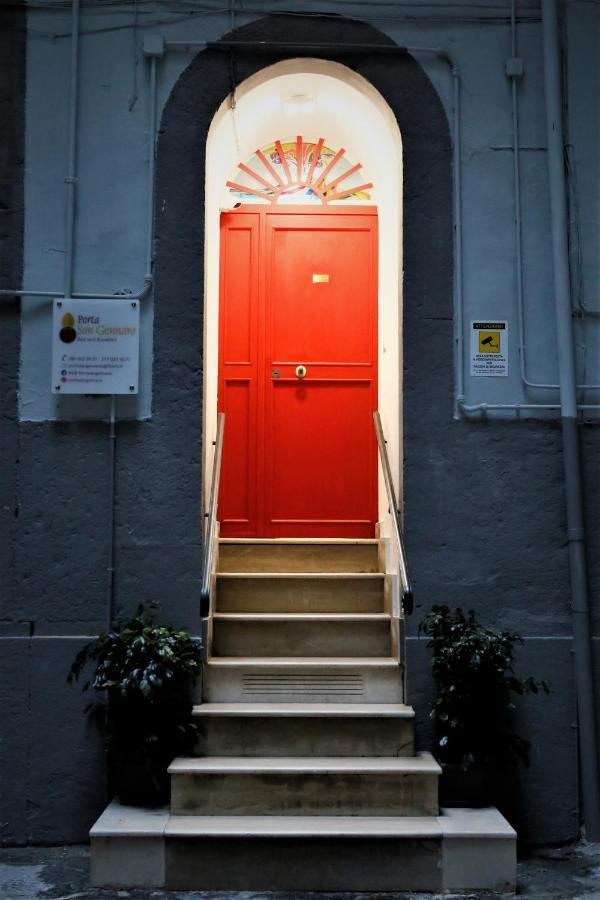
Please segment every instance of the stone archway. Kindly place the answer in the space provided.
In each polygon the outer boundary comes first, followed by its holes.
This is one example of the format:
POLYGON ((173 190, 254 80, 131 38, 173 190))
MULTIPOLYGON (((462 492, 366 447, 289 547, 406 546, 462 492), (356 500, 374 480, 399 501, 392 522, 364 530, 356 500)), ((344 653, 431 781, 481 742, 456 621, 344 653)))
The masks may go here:
MULTIPOLYGON (((211 48, 199 53, 178 80, 165 107, 158 142, 156 196, 154 418, 160 429, 164 452, 191 460, 201 476, 203 366, 204 204, 206 140, 213 117, 232 89, 232 70, 238 84, 272 63, 289 57, 284 51, 268 54, 252 50, 252 42, 280 42, 285 21, 285 40, 294 43, 294 56, 316 56, 314 43, 317 30, 319 42, 342 47, 338 54, 327 52, 327 59, 344 63, 373 85, 391 108, 402 134, 404 170, 403 211, 404 383, 403 395, 404 497, 408 548, 420 542, 432 514, 419 489, 428 476, 429 457, 423 450, 444 441, 452 418, 453 350, 452 323, 452 212, 451 145, 447 119, 437 92, 417 61, 408 54, 390 55, 344 49, 346 45, 393 44, 392 40, 369 25, 340 18, 267 16, 224 36, 223 40, 246 41, 244 51, 236 50, 233 68, 230 53, 211 48), (306 55, 296 48, 306 44, 306 55)), ((183 480, 177 487, 201 533, 196 485, 183 480)))

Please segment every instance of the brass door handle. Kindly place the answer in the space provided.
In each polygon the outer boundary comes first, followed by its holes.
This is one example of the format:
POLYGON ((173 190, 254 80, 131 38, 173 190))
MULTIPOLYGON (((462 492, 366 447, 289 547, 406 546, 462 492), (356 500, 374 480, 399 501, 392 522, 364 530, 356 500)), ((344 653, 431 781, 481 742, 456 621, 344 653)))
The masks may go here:
POLYGON ((303 378, 307 375, 307 370, 305 366, 303 365, 298 365, 296 368, 295 373, 298 378, 303 378))

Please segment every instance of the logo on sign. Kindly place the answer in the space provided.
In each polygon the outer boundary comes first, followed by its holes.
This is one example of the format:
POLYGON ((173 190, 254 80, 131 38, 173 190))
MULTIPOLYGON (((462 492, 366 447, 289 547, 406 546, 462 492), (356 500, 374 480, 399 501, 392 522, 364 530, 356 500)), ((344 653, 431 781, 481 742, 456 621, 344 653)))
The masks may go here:
POLYGON ((478 349, 480 353, 500 353, 500 331, 478 331, 479 345, 478 349))
POLYGON ((62 318, 61 323, 61 329, 59 333, 60 340, 65 343, 71 343, 76 339, 77 333, 74 327, 75 323, 74 317, 70 313, 66 313, 62 318))

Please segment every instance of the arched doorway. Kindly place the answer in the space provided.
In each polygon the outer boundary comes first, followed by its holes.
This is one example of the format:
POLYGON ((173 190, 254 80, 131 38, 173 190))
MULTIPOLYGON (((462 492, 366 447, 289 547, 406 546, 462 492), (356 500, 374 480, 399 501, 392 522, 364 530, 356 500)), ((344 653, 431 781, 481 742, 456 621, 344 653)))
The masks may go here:
POLYGON ((340 63, 298 58, 267 67, 248 79, 223 103, 212 124, 207 143, 205 382, 206 437, 211 438, 217 405, 228 414, 228 448, 224 458, 220 518, 224 535, 370 537, 387 511, 382 492, 378 503, 377 464, 371 412, 380 408, 395 470, 400 469, 401 325, 401 261, 402 153, 399 129, 385 101, 370 84, 340 63), (250 360, 250 332, 256 357, 250 360))
MULTIPOLYGON (((140 463, 156 494, 153 513, 169 523, 169 538, 177 547, 180 577, 172 587, 183 621, 193 627, 196 621, 197 586, 201 571, 203 504, 198 502, 199 484, 206 492, 215 427, 217 366, 215 356, 218 339, 219 218, 223 186, 240 161, 287 129, 270 127, 265 135, 257 133, 247 149, 228 141, 232 155, 220 159, 208 143, 234 85, 239 126, 242 88, 263 82, 266 64, 310 66, 318 53, 314 45, 316 26, 320 41, 340 47, 315 64, 331 67, 333 58, 353 84, 359 83, 386 100, 381 112, 402 135, 402 173, 396 165, 394 189, 378 197, 380 236, 379 276, 381 293, 388 261, 394 258, 382 243, 393 234, 401 264, 389 266, 399 281, 402 272, 402 323, 378 328, 403 346, 402 388, 384 425, 391 452, 393 474, 403 500, 406 542, 416 589, 423 605, 438 601, 446 582, 446 558, 442 553, 439 567, 431 566, 431 524, 445 518, 444 498, 454 470, 449 460, 460 458, 460 429, 453 426, 452 149, 447 117, 435 86, 418 60, 396 47, 392 39, 371 25, 338 17, 268 15, 223 36, 223 42, 236 41, 234 72, 227 44, 198 52, 175 82, 163 110, 158 137, 156 170, 152 421, 148 427, 149 440, 140 446, 140 463), (384 201, 388 195, 401 196, 396 222, 389 220, 384 201), (281 42, 283 32, 294 47, 307 46, 304 56, 297 48, 292 61, 281 42), (383 44, 395 49, 392 57, 366 48, 383 44)), ((355 91, 345 120, 357 119, 359 95, 355 91)), ((352 156, 369 166, 368 155, 352 147, 352 156)), ((379 361, 380 384, 389 354, 379 361)), ((318 131, 344 147, 326 127, 318 131)), ((265 114, 256 123, 257 129, 268 122, 265 114)), ((386 397, 378 398, 382 412, 386 397)), ((295 132, 310 134, 303 126, 295 132)), ((385 305, 379 302, 380 319, 385 305)))

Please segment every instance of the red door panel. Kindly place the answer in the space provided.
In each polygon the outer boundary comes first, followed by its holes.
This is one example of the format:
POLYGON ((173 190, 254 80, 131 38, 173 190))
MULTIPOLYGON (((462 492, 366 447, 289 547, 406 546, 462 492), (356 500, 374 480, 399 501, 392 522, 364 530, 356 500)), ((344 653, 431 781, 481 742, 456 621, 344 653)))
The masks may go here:
POLYGON ((222 215, 221 226, 220 300, 219 327, 219 408, 226 411, 226 435, 224 439, 219 509, 222 532, 246 536, 254 536, 258 530, 256 469, 257 463, 258 324, 259 308, 258 275, 259 271, 259 214, 222 215))
POLYGON ((219 407, 227 414, 219 512, 222 535, 372 537, 377 516, 377 454, 371 415, 377 403, 377 214, 372 210, 307 212, 303 209, 253 207, 257 211, 227 213, 222 216, 219 407), (296 367, 305 365, 306 376, 297 378, 296 367))
MULTIPOLYGON (((267 277, 267 296, 271 310, 272 362, 294 361, 342 363, 372 363, 372 345, 371 308, 370 299, 372 235, 368 227, 358 230, 336 229, 330 221, 341 217, 328 216, 319 222, 320 227, 294 227, 294 217, 277 217, 267 232, 270 268, 267 277), (313 281, 314 275, 328 280, 313 281)), ((315 216, 303 217, 314 221, 315 216)))
POLYGON ((270 419, 272 446, 267 473, 267 502, 270 530, 280 536, 373 536, 373 527, 371 503, 372 455, 372 441, 365 424, 372 416, 371 389, 370 382, 317 380, 301 384, 294 378, 278 382, 273 386, 270 419))
POLYGON ((255 446, 253 406, 255 389, 250 379, 234 379, 224 378, 222 388, 223 406, 227 411, 228 450, 223 454, 222 465, 222 485, 220 493, 220 513, 226 526, 233 526, 236 530, 251 533, 256 528, 255 475, 255 446))

